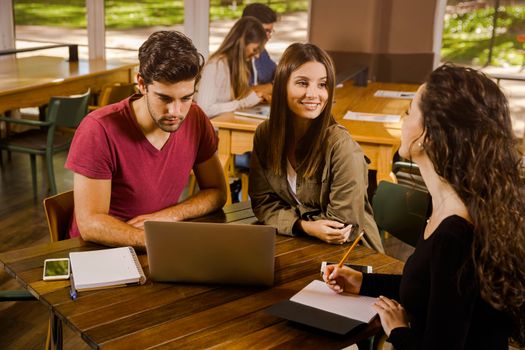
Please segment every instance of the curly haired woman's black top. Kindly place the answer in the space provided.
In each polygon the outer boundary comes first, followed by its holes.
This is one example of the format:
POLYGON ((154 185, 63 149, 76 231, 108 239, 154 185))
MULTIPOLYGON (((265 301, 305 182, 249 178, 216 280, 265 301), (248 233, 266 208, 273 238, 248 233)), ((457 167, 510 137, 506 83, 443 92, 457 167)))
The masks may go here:
POLYGON ((409 318, 410 328, 397 328, 392 331, 388 340, 397 350, 414 349, 508 349, 508 339, 511 329, 511 321, 504 313, 496 310, 481 299, 470 262, 473 231, 471 224, 460 216, 450 216, 443 221, 428 239, 420 238, 413 255, 407 260, 402 276, 396 275, 365 274, 360 294, 374 296, 383 295, 399 301, 404 306, 409 318))

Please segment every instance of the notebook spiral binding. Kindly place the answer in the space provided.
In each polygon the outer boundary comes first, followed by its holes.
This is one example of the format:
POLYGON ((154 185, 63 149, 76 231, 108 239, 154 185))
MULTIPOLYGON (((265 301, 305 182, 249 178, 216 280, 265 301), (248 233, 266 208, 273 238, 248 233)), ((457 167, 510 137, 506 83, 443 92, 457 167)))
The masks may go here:
POLYGON ((146 281, 146 277, 144 273, 141 265, 137 255, 133 247, 130 246, 129 249, 136 266, 138 271, 140 275, 139 282, 140 285, 143 285, 146 281))

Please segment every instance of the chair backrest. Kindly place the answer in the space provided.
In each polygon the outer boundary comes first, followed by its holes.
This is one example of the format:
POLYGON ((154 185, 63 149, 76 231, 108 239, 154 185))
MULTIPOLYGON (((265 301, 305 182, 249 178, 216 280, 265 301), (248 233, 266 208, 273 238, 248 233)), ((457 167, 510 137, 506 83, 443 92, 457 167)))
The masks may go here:
POLYGON ((417 241, 425 229, 426 221, 430 215, 431 201, 429 193, 415 188, 393 183, 383 181, 379 183, 376 193, 373 198, 372 203, 374 214, 374 218, 380 230, 386 231, 395 237, 412 246, 416 245, 417 241))
POLYGON ((405 185, 409 187, 414 187, 418 189, 423 191, 428 192, 426 185, 422 177, 418 166, 416 163, 403 161, 396 161, 392 167, 392 171, 396 177, 397 183, 405 185))
POLYGON ((74 197, 72 189, 71 191, 63 192, 53 196, 45 198, 43 202, 44 209, 48 225, 51 241, 54 242, 67 238, 69 227, 73 213, 74 205, 74 197))
POLYGON ((57 127, 76 128, 87 114, 88 103, 90 95, 90 89, 85 94, 63 97, 52 97, 50 100, 47 115, 47 120, 54 123, 57 127))
POLYGON ((118 102, 132 95, 136 92, 134 83, 114 83, 112 84, 107 84, 102 87, 99 98, 98 105, 100 107, 110 104, 118 102))

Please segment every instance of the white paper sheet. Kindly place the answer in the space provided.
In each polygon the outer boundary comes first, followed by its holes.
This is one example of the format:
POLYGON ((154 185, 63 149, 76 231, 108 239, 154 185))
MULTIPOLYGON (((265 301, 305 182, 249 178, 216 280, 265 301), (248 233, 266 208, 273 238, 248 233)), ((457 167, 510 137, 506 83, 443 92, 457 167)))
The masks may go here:
POLYGON ((331 290, 325 283, 318 280, 314 280, 307 286, 298 293, 293 296, 290 300, 298 303, 319 309, 345 317, 368 323, 376 314, 372 306, 375 302, 376 298, 358 295, 348 294, 339 294, 331 290))
POLYGON ((378 114, 347 111, 343 118, 343 119, 347 120, 364 121, 371 122, 392 123, 396 123, 400 121, 400 115, 378 114))
POLYGON ((398 91, 386 90, 377 90, 374 94, 375 97, 395 98, 406 99, 413 99, 415 95, 415 92, 398 91))
POLYGON ((250 117, 252 118, 263 119, 267 119, 269 118, 270 110, 270 106, 268 105, 256 105, 256 106, 249 108, 238 110, 237 110, 233 113, 240 116, 250 117))

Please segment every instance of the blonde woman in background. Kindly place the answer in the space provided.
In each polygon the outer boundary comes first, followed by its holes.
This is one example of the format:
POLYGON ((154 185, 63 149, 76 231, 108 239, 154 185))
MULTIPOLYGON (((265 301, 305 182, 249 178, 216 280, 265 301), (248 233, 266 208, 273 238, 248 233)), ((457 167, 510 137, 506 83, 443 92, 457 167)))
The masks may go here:
POLYGON ((258 56, 262 51, 267 40, 266 32, 261 22, 255 18, 247 16, 238 20, 232 28, 218 49, 209 59, 204 68, 196 97, 196 101, 209 117, 213 117, 223 113, 253 106, 265 99, 270 99, 261 91, 257 91, 251 87, 249 82, 251 74, 251 59, 258 56))

